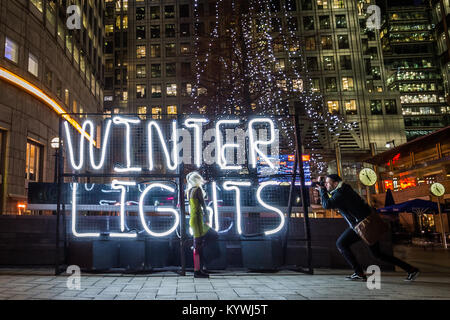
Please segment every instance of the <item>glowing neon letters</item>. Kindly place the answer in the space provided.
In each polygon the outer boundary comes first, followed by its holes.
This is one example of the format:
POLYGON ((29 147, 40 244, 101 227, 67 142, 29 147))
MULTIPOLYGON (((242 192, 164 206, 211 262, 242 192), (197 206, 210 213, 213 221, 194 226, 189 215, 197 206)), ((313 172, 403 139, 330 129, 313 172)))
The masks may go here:
POLYGON ((114 125, 115 124, 124 124, 126 128, 126 150, 125 148, 127 167, 125 168, 120 168, 116 167, 115 166, 114 171, 119 172, 139 172, 143 169, 142 168, 136 167, 131 167, 131 140, 130 142, 131 136, 131 132, 130 123, 132 124, 136 124, 140 123, 140 119, 129 119, 122 117, 117 116, 113 118, 114 125))
POLYGON ((128 237, 134 238, 137 236, 136 233, 124 233, 125 231, 125 199, 127 190, 125 186, 135 186, 136 182, 112 180, 112 189, 118 189, 121 191, 120 210, 120 228, 122 233, 110 233, 110 237, 125 237, 130 238, 128 237))
POLYGON ((193 163, 198 168, 204 165, 217 164, 221 170, 241 170, 247 159, 246 151, 248 151, 249 163, 253 169, 257 167, 258 157, 267 163, 272 170, 275 166, 273 162, 278 156, 278 141, 274 120, 269 118, 256 118, 249 121, 246 129, 242 130, 240 119, 223 119, 208 127, 202 135, 203 128, 207 126, 209 120, 202 118, 189 118, 184 121, 184 127, 192 129, 193 139, 190 131, 178 127, 177 121, 165 122, 171 128, 163 128, 161 120, 142 121, 135 117, 115 116, 100 123, 95 123, 89 119, 84 121, 79 134, 69 127, 69 123, 64 121, 64 129, 65 137, 63 145, 67 150, 70 167, 75 171, 89 170, 94 171, 104 170, 109 157, 123 154, 124 164, 112 166, 115 173, 138 173, 144 170, 153 171, 166 169, 170 171, 176 171, 181 163, 189 164, 193 163), (101 146, 94 141, 96 130, 103 126, 103 137, 101 146), (132 164, 133 154, 142 153, 135 150, 146 150, 147 160, 142 157, 136 158, 139 163, 132 164), (160 157, 154 153, 158 144, 161 146, 162 166, 157 166, 155 162, 160 157), (238 156, 237 161, 226 159, 232 154, 234 160, 236 151, 238 156), (75 146, 74 134, 79 138, 79 144, 75 146), (191 157, 191 142, 193 142, 194 152, 191 157), (259 128, 259 137, 256 133, 255 126, 259 128), (89 151, 85 145, 85 139, 89 145, 89 151), (85 157, 90 157, 89 161, 85 162, 85 157), (248 135, 248 147, 245 141, 248 135), (267 153, 261 146, 267 147, 267 153), (203 143, 207 144, 203 150, 203 143), (184 156, 179 157, 182 151, 184 156), (182 136, 182 141, 178 143, 182 136))
POLYGON ((240 192, 240 190, 237 186, 243 186, 248 187, 252 184, 248 181, 227 181, 223 183, 223 188, 228 191, 235 191, 236 195, 235 194, 236 199, 235 204, 237 217, 236 215, 237 224, 237 228, 238 234, 242 234, 242 226, 241 221, 242 223, 241 214, 240 192))
POLYGON ((149 169, 153 170, 154 166, 153 157, 153 143, 152 126, 156 129, 160 142, 162 146, 166 161, 166 165, 169 170, 176 170, 178 166, 177 133, 177 125, 176 121, 172 121, 172 134, 173 148, 172 153, 173 159, 173 163, 171 163, 169 154, 167 146, 159 124, 155 121, 150 121, 148 124, 148 149, 149 169))
POLYGON ((201 157, 202 151, 201 123, 202 124, 207 122, 207 119, 201 119, 203 118, 199 119, 187 119, 185 122, 185 126, 188 128, 194 128, 194 138, 195 142, 194 146, 195 158, 195 163, 198 168, 201 166, 202 156, 201 157))
POLYGON ((223 124, 239 124, 240 121, 237 119, 233 120, 221 120, 217 122, 216 127, 216 156, 218 165, 219 165, 222 170, 241 170, 243 166, 233 166, 227 165, 227 162, 225 157, 225 153, 226 149, 231 148, 237 148, 240 146, 237 144, 226 144, 222 145, 222 136, 220 132, 220 126, 223 124))
POLYGON ((172 193, 174 193, 175 189, 171 187, 164 184, 158 183, 152 183, 146 188, 140 197, 139 202, 139 215, 140 219, 145 231, 149 234, 155 237, 163 237, 168 235, 175 231, 178 226, 180 222, 180 216, 177 210, 172 208, 162 207, 158 207, 155 209, 159 212, 168 212, 173 214, 175 218, 175 222, 171 229, 165 232, 158 233, 151 230, 147 225, 145 221, 144 208, 144 201, 147 194, 154 188, 158 187, 167 190, 172 193))

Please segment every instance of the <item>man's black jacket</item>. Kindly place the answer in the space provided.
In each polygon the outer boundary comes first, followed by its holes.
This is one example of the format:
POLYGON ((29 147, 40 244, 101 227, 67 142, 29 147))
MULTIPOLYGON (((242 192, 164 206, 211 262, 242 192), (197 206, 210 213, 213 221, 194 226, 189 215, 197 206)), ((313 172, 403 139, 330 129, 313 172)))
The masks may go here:
POLYGON ((350 185, 343 183, 342 185, 331 192, 331 198, 326 189, 322 188, 320 193, 321 195, 322 204, 323 208, 328 209, 337 209, 341 215, 345 218, 351 227, 353 227, 358 223, 366 218, 371 213, 371 209, 369 205, 352 189, 350 185))

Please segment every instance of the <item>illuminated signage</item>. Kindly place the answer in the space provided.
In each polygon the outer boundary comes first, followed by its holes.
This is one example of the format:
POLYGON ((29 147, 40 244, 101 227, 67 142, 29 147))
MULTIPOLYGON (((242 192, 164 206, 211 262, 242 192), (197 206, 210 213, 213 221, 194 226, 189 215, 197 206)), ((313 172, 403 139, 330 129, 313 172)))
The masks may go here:
MULTIPOLYGON (((98 206, 116 206, 115 212, 119 211, 119 230, 107 233, 110 237, 121 238, 136 238, 140 234, 156 237, 164 237, 174 233, 182 220, 175 202, 176 188, 164 182, 136 183, 136 177, 142 172, 172 172, 177 171, 181 163, 188 163, 200 167, 204 164, 215 164, 219 169, 230 172, 242 170, 245 164, 252 168, 257 168, 262 160, 268 169, 265 176, 267 180, 256 186, 244 179, 222 181, 220 187, 226 191, 232 191, 234 198, 236 229, 239 235, 243 233, 242 222, 241 192, 248 192, 244 188, 254 187, 255 203, 262 212, 270 212, 280 218, 275 227, 264 231, 265 236, 279 233, 285 225, 285 215, 280 209, 264 200, 264 195, 270 187, 280 187, 280 181, 270 181, 270 174, 275 174, 280 170, 289 170, 290 163, 294 160, 292 155, 278 156, 279 138, 274 119, 268 118, 254 118, 249 121, 245 130, 239 127, 244 125, 241 119, 222 119, 213 124, 203 118, 188 118, 182 124, 176 121, 142 120, 136 117, 114 116, 96 125, 90 118, 83 122, 80 136, 65 122, 63 128, 69 168, 74 172, 86 171, 90 173, 102 170, 110 170, 121 175, 121 179, 114 179, 109 187, 102 187, 101 193, 108 196, 97 200, 98 206), (146 215, 147 210, 159 215, 173 218, 173 223, 163 231, 154 229, 146 215), (130 230, 127 226, 126 210, 136 211, 141 228, 130 230), (173 199, 161 205, 148 205, 155 192, 164 192, 166 199, 173 199), (103 133, 100 146, 96 146, 93 137, 96 130, 103 133), (109 163, 118 157, 122 163, 109 163), (139 148, 141 157, 136 157, 136 148, 139 148), (186 155, 191 155, 190 150, 193 145, 193 153, 190 160, 186 155), (205 137, 214 137, 214 139, 205 139, 205 137), (191 132, 194 139, 189 139, 191 132), (90 161, 84 161, 87 156, 90 161), (180 144, 179 137, 183 139, 180 144)), ((79 192, 91 191, 95 185, 86 184, 80 189, 80 184, 74 183, 70 185, 72 190, 72 232, 75 237, 99 237, 105 232, 82 232, 77 227, 79 212, 80 201, 79 192)), ((220 215, 217 193, 219 186, 217 181, 211 181, 212 207, 206 208, 212 228, 221 232, 220 215)), ((304 156, 304 164, 310 159, 304 156)))

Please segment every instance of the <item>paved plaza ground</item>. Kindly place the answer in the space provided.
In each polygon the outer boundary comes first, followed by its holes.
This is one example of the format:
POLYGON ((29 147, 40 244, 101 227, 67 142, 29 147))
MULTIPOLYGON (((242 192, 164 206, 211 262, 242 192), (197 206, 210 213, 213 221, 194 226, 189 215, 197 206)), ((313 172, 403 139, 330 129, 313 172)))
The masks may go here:
POLYGON ((361 299, 450 299, 450 274, 440 273, 422 273, 415 282, 405 282, 403 272, 382 272, 381 289, 368 290, 366 283, 343 280, 350 271, 340 270, 315 270, 315 275, 300 274, 289 271, 282 271, 272 274, 259 274, 243 272, 228 272, 212 275, 210 279, 194 279, 191 272, 185 278, 169 272, 149 275, 130 275, 114 274, 103 275, 81 274, 81 290, 70 290, 66 287, 68 275, 54 276, 51 269, 0 269, 0 299, 17 300, 29 299, 120 300, 255 300, 274 300, 361 299))
POLYGON ((450 299, 450 251, 439 248, 420 248, 408 246, 396 246, 395 255, 420 268, 422 272, 415 282, 404 282, 406 274, 402 271, 381 273, 381 289, 368 290, 366 283, 345 280, 345 276, 352 272, 348 270, 314 269, 314 276, 288 271, 282 271, 275 273, 251 273, 244 271, 226 271, 214 273, 209 279, 194 279, 191 272, 187 272, 187 276, 179 276, 173 272, 164 272, 149 274, 103 274, 81 273, 81 290, 71 290, 67 288, 68 274, 54 275, 54 271, 50 268, 0 268, 0 300, 48 299, 57 300, 63 299, 86 300, 256 300, 306 300, 337 299, 342 300, 369 299, 404 299, 409 300, 450 299))

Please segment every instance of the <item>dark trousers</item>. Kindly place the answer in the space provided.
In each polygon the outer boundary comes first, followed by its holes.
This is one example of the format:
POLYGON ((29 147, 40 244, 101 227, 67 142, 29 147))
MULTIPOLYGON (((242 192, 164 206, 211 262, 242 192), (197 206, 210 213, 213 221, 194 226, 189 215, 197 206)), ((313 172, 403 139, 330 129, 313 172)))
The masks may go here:
POLYGON ((212 260, 216 259, 220 254, 218 246, 218 234, 214 229, 210 228, 207 233, 203 236, 198 238, 194 238, 194 249, 197 250, 200 256, 200 270, 202 270, 206 262, 205 254, 204 251, 205 247, 213 247, 215 248, 211 248, 211 257, 208 257, 212 260))
MULTIPOLYGON (((361 240, 360 236, 351 228, 347 228, 344 232, 338 239, 336 243, 338 249, 344 257, 354 270, 357 274, 363 274, 364 270, 358 262, 355 256, 350 248, 353 244, 361 240)), ((408 272, 410 272, 413 268, 412 266, 401 260, 395 257, 381 252, 379 242, 369 246, 369 248, 374 257, 378 259, 389 263, 397 266, 408 272)))

